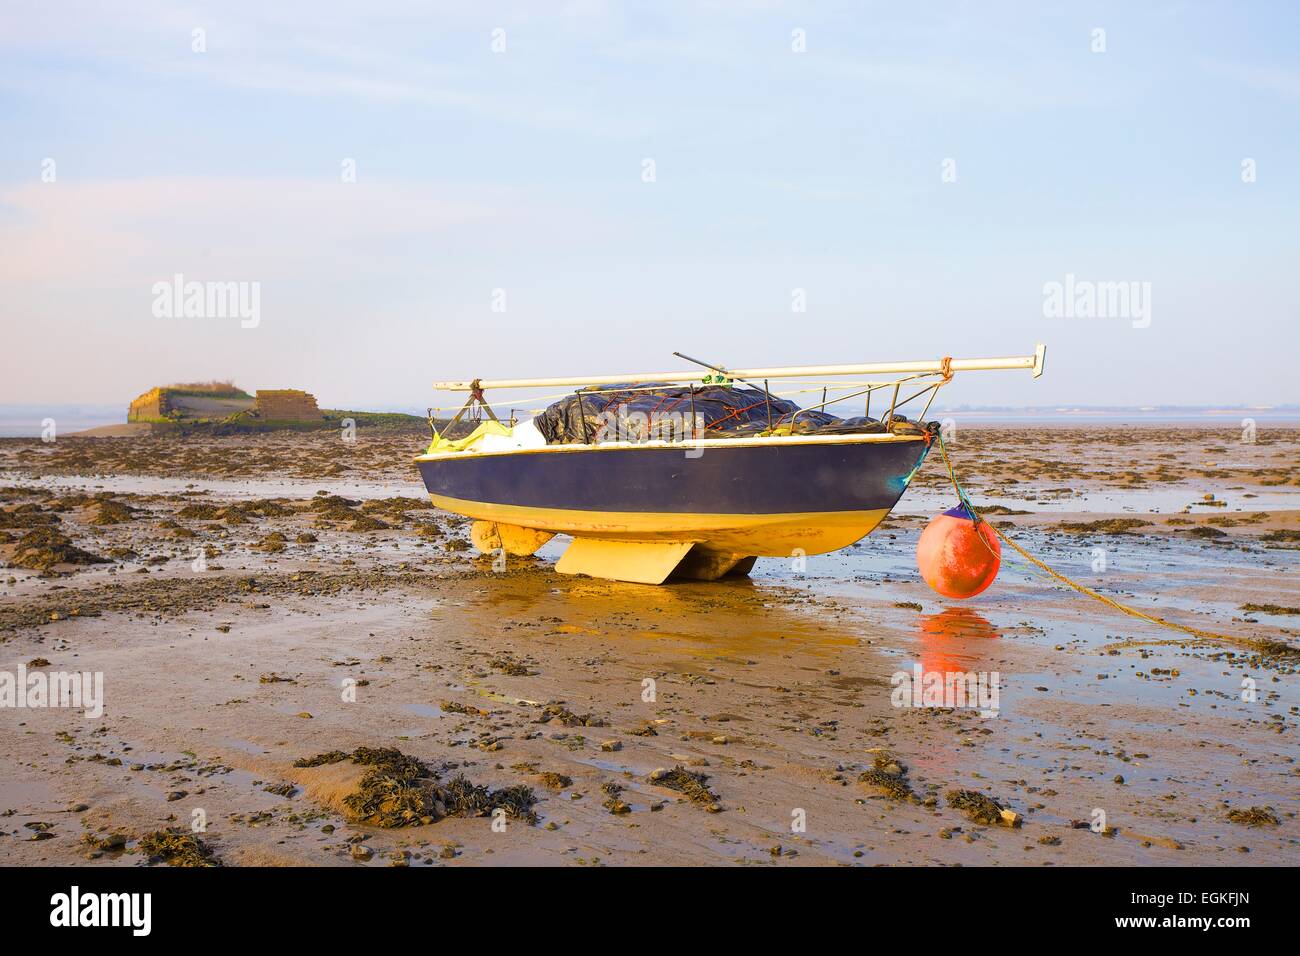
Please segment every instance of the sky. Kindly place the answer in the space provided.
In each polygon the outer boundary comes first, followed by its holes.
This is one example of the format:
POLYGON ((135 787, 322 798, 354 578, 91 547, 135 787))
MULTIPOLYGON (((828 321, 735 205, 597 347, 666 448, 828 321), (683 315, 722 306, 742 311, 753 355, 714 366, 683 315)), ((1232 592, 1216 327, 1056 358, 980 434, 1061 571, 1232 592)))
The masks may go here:
POLYGON ((429 2, 46 3, 0 5, 0 403, 124 403, 156 384, 231 378, 245 388, 304 387, 327 408, 379 408, 451 403, 430 388, 436 379, 608 374, 679 368, 674 350, 733 367, 1021 355, 1048 344, 1047 372, 969 372, 945 389, 945 404, 1052 405, 1282 404, 1300 401, 1300 7, 1290 3, 1133 3, 429 2), (257 314, 206 300, 211 287, 235 282, 257 314), (176 276, 205 292, 196 316, 168 293, 176 276), (1130 296, 1089 311, 1088 295, 1121 286, 1130 296), (1053 308, 1051 289, 1069 289, 1067 308, 1053 308))

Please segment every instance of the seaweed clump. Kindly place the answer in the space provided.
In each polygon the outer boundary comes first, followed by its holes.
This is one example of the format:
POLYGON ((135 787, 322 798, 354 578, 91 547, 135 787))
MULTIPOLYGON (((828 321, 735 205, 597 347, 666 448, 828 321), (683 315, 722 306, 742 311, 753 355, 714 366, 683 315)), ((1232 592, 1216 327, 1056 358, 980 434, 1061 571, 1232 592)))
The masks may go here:
POLYGON ((341 762, 351 757, 351 753, 336 750, 322 753, 310 758, 301 758, 293 762, 293 766, 299 768, 311 768, 341 762))
POLYGON ((488 666, 508 676, 536 676, 536 672, 532 671, 525 665, 506 656, 502 656, 488 660, 488 666))
POLYGON ((1280 545, 1295 542, 1300 542, 1300 530, 1285 528, 1275 530, 1268 532, 1261 537, 1261 540, 1271 545, 1276 544, 1280 545))
POLYGON ((652 771, 648 778, 650 782, 683 793, 691 802, 703 805, 711 812, 719 812, 723 809, 719 802, 719 797, 706 786, 708 775, 688 770, 679 765, 670 770, 660 768, 652 771))
POLYGON ((1240 610, 1250 613, 1265 613, 1275 615, 1300 615, 1300 608, 1271 604, 1246 603, 1240 606, 1240 610))
POLYGON ((138 849, 149 856, 151 862, 165 862, 169 865, 183 867, 216 867, 222 864, 213 849, 193 834, 174 828, 151 832, 139 840, 138 849))
POLYGON ((538 802, 531 788, 521 784, 494 790, 473 783, 461 774, 445 784, 439 784, 437 774, 421 761, 392 748, 361 747, 351 753, 335 750, 295 761, 295 767, 315 767, 350 760, 354 763, 370 767, 355 791, 342 798, 345 808, 356 822, 387 828, 430 824, 444 816, 467 817, 485 816, 502 808, 509 817, 535 824, 538 818, 532 807, 538 802))
POLYGON ((343 803, 358 821, 387 828, 395 828, 408 825, 431 823, 441 814, 432 772, 420 761, 392 748, 363 748, 356 749, 351 756, 353 763, 371 767, 362 779, 356 792, 345 796, 343 803))
POLYGON ((558 704, 544 706, 542 714, 536 723, 548 723, 557 719, 563 726, 580 726, 597 727, 608 726, 604 720, 593 714, 579 715, 558 704))
POLYGON ((9 564, 45 573, 58 564, 87 565, 101 563, 109 563, 107 559, 75 546, 67 536, 51 527, 41 527, 29 531, 20 538, 9 564))
POLYGON ((100 526, 119 524, 131 521, 135 516, 138 510, 121 502, 109 499, 105 499, 100 501, 97 511, 89 520, 90 524, 100 526))
POLYGON ((457 702, 443 700, 439 703, 439 707, 445 712, 461 714, 469 716, 485 717, 490 716, 490 712, 457 702))
POLYGON ((433 772, 419 760, 408 756, 393 748, 373 748, 361 747, 350 753, 337 750, 294 761, 294 767, 309 768, 338 763, 349 759, 355 764, 371 767, 363 777, 356 790, 343 798, 343 803, 350 816, 357 822, 388 828, 430 823, 443 814, 433 772))
POLYGON ((991 798, 977 791, 953 789, 946 792, 945 797, 949 806, 963 812, 974 822, 989 825, 997 824, 1015 826, 1019 824, 1020 818, 1018 814, 1008 810, 991 798))
POLYGON ((1128 534, 1140 527, 1148 526, 1152 523, 1143 519, 1129 518, 1111 518, 1096 520, 1089 522, 1063 522, 1057 526, 1059 530, 1071 533, 1080 534, 1101 533, 1115 535, 1128 534))
POLYGON ((913 791, 906 778, 907 768, 899 761, 887 753, 878 753, 873 760, 873 768, 860 774, 858 778, 859 782, 883 793, 894 800, 908 800, 914 797, 913 791))
POLYGON ((463 775, 457 775, 442 790, 447 816, 466 817, 480 817, 489 815, 498 809, 503 809, 508 817, 534 824, 539 820, 533 808, 537 801, 532 789, 524 785, 509 786, 494 791, 482 785, 475 785, 463 775))
POLYGON ((571 777, 560 773, 548 771, 540 774, 539 778, 541 783, 548 788, 554 790, 559 791, 571 787, 573 782, 571 777))
POLYGON ((268 534, 251 546, 252 550, 262 551, 268 553, 279 553, 284 551, 287 546, 287 538, 283 533, 276 531, 268 534))
POLYGON ((1251 827, 1270 826, 1280 825, 1280 820, 1272 807, 1263 807, 1253 806, 1247 809, 1233 809, 1228 811, 1227 818, 1232 822, 1251 827))
POLYGON ((7 510, 0 507, 0 528, 25 529, 43 527, 59 523, 61 519, 53 513, 53 509, 43 510, 40 505, 32 503, 7 510))

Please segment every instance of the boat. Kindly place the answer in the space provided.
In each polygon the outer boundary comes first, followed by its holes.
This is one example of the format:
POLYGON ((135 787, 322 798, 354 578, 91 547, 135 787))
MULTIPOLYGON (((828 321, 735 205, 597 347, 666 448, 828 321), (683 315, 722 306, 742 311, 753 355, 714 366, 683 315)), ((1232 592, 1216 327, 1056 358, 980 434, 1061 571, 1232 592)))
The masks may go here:
POLYGON ((434 383, 436 389, 470 394, 451 423, 439 431, 430 408, 431 444, 415 461, 434 506, 472 519, 471 538, 480 551, 532 555, 558 533, 573 538, 555 566, 560 573, 655 585, 674 579, 712 580, 749 572, 758 557, 794 558, 842 549, 871 533, 896 505, 924 461, 940 425, 923 421, 937 391, 966 371, 1028 369, 1036 379, 1044 371, 1045 347, 1039 344, 1032 355, 1006 358, 940 359, 888 363, 729 369, 681 356, 711 372, 703 380, 699 370, 592 377, 445 381, 434 383), (590 405, 611 394, 660 393, 674 385, 679 406, 689 394, 691 412, 669 429, 600 433, 591 427, 590 405), (562 388, 579 423, 565 432, 551 406, 550 439, 538 429, 543 416, 520 422, 513 409, 505 421, 494 411, 514 402, 487 402, 487 392, 562 388), (746 433, 722 434, 702 426, 694 401, 745 382, 759 416, 746 433), (802 409, 769 390, 772 379, 801 385, 796 394, 821 393, 821 402, 802 409), (866 413, 861 419, 837 420, 825 408, 864 397, 866 413), (880 418, 870 418, 871 396, 882 391, 892 397, 880 418), (467 436, 450 437, 467 415, 478 424, 467 436), (908 419, 902 408, 925 398, 920 420, 908 419), (814 416, 826 425, 805 427, 814 416), (774 421, 773 407, 786 410, 774 421), (899 398, 904 386, 914 394, 899 398))

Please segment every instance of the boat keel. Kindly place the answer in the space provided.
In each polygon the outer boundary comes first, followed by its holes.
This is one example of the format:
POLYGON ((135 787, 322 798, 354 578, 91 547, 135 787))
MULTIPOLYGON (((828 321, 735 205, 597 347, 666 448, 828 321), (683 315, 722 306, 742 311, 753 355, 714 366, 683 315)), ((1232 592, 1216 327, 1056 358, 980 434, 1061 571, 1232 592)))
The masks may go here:
POLYGON ((555 567, 558 572, 636 583, 661 584, 670 577, 706 581, 714 581, 729 575, 740 576, 747 575, 756 563, 756 556, 712 549, 689 541, 637 541, 588 538, 575 538, 555 567))
POLYGON ((695 544, 689 541, 640 541, 575 538, 556 564, 556 571, 567 574, 581 574, 593 577, 643 584, 662 584, 677 567, 695 544))

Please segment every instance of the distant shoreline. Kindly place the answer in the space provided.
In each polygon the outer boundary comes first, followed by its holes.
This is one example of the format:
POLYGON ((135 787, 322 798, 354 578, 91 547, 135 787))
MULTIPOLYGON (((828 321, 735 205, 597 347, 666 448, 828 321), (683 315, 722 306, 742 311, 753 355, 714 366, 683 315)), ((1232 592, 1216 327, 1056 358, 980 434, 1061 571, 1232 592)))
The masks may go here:
MULTIPOLYGON (((1190 426, 1238 428, 1244 419, 1253 419, 1259 427, 1300 427, 1300 405, 1275 406, 1270 408, 1169 406, 1148 408, 1096 407, 1059 405, 1021 408, 986 406, 931 409, 927 417, 938 422, 948 417, 961 424, 979 427, 1004 425, 1079 426, 1190 426)), ((123 411, 119 406, 67 405, 0 405, 0 438, 41 438, 44 418, 54 418, 58 435, 67 436, 92 429, 125 425, 123 411)), ((380 411, 423 415, 423 410, 412 407, 384 408, 380 411)), ((861 409, 832 407, 828 410, 835 414, 861 414, 861 409)), ((904 407, 904 414, 913 411, 904 407)))

